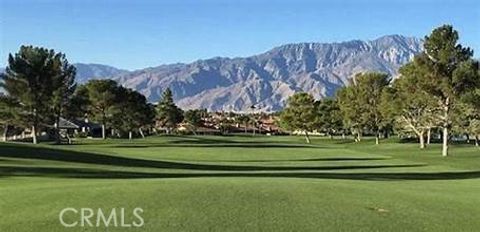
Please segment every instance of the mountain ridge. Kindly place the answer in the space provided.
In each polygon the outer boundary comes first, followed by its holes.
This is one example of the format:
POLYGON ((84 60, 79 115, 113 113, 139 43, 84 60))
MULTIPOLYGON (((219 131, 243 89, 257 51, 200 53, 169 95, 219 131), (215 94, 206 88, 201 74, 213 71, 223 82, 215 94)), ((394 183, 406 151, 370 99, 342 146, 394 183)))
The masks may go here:
POLYGON ((84 83, 91 79, 103 79, 130 72, 127 70, 121 69, 111 66, 102 64, 90 63, 75 63, 73 64, 76 68, 77 73, 76 78, 77 83, 83 84, 84 83))
POLYGON ((343 42, 323 43, 316 42, 298 43, 291 43, 278 46, 259 54, 243 57, 214 57, 207 59, 200 59, 190 63, 179 63, 167 64, 130 71, 116 68, 109 65, 76 63, 77 71, 77 83, 84 83, 91 79, 114 79, 124 86, 138 91, 145 95, 150 102, 157 102, 166 88, 170 88, 178 105, 184 109, 203 108, 214 111, 222 110, 233 111, 250 111, 250 106, 255 105, 262 111, 275 111, 283 108, 288 97, 294 93, 301 91, 311 93, 316 99, 332 96, 338 88, 348 84, 349 79, 356 73, 367 71, 378 71, 387 73, 393 77, 397 76, 399 67, 412 59, 414 55, 422 51, 422 40, 414 37, 408 37, 400 35, 386 35, 373 40, 352 40, 343 42))
POLYGON ((283 107, 288 96, 296 92, 302 91, 311 93, 317 98, 332 96, 338 88, 347 84, 349 79, 357 72, 366 71, 382 71, 396 77, 399 67, 413 58, 415 54, 421 51, 421 40, 416 38, 395 35, 381 37, 372 41, 353 40, 345 42, 331 43, 295 43, 278 46, 263 53, 251 56, 230 58, 216 57, 209 59, 202 59, 186 64, 163 65, 135 71, 113 78, 125 86, 138 90, 147 96, 149 100, 154 102, 158 100, 166 87, 171 88, 175 99, 182 108, 206 108, 210 110, 224 110, 247 111, 251 105, 257 105, 261 110, 270 111, 278 110, 283 107))

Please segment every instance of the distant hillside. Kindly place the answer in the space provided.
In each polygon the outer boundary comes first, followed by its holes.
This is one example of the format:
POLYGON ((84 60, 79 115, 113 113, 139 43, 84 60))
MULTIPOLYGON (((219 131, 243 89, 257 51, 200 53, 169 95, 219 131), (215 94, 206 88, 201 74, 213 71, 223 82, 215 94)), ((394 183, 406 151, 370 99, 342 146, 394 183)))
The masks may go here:
POLYGON ((91 64, 75 63, 74 66, 75 66, 77 70, 76 79, 78 83, 84 83, 91 79, 102 79, 120 75, 128 73, 128 71, 126 70, 118 69, 114 67, 105 65, 97 64, 91 64))
POLYGON ((225 58, 219 57, 198 61, 188 64, 172 64, 143 69, 130 72, 105 65, 76 63, 77 71, 77 82, 84 83, 91 79, 113 79, 125 86, 140 91, 152 102, 158 101, 163 91, 167 88, 172 88, 175 100, 179 106, 185 109, 196 108, 206 108, 210 110, 224 110, 247 111, 252 104, 265 111, 273 111, 283 108, 287 98, 296 92, 308 92, 314 95, 317 99, 333 95, 338 88, 347 84, 349 79, 356 73, 364 71, 377 71, 386 72, 395 78, 399 67, 412 59, 414 55, 420 52, 422 48, 422 41, 416 38, 393 35, 389 35, 370 41, 355 40, 337 43, 307 43, 289 44, 277 47, 258 55, 242 58, 225 58))
POLYGON ((158 101, 164 89, 168 87, 172 89, 176 101, 183 108, 206 108, 210 110, 227 110, 246 111, 253 104, 267 111, 278 110, 283 107, 287 98, 294 93, 302 91, 311 93, 317 98, 332 96, 339 87, 344 86, 355 73, 368 70, 385 72, 395 76, 399 67, 413 58, 413 56, 421 51, 422 43, 420 39, 396 35, 382 37, 372 41, 363 41, 357 40, 339 43, 310 43, 290 44, 278 47, 259 55, 243 58, 216 58, 201 60, 188 64, 181 64, 163 65, 122 74, 114 78, 124 85, 142 92, 152 102, 158 101))

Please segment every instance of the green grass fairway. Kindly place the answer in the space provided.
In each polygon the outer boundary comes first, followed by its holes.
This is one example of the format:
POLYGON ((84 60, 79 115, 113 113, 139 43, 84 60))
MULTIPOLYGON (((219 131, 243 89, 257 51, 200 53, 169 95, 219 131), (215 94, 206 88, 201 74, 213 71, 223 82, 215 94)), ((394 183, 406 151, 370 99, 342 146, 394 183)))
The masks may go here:
MULTIPOLYGON (((480 231, 480 149, 465 145, 451 146, 451 157, 442 158, 439 145, 433 145, 423 152, 414 144, 386 141, 378 147, 369 140, 356 145, 349 140, 314 138, 312 145, 304 145, 302 137, 251 137, 247 136, 225 137, 180 136, 176 137, 153 137, 135 140, 82 140, 73 145, 30 145, 0 142, 0 231, 228 231, 480 231), (59 221, 59 212, 66 207, 101 209, 108 213, 112 208, 126 208, 128 221, 132 218, 131 209, 142 207, 145 224, 142 228, 82 227, 64 228, 59 221)), ((65 220, 71 222, 80 219, 69 213, 65 220)))

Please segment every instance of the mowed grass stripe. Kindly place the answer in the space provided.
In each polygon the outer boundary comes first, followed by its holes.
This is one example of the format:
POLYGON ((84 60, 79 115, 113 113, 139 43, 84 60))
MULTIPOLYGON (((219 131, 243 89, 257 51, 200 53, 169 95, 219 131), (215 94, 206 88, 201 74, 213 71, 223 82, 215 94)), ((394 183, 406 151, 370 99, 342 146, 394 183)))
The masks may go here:
MULTIPOLYGON (((313 138, 313 146, 304 146, 302 137, 239 137, 193 136, 165 137, 161 136, 138 140, 82 140, 71 146, 7 144, 0 143, 0 207, 2 211, 1 231, 65 231, 58 221, 58 212, 65 207, 90 207, 108 210, 114 207, 144 208, 146 225, 138 231, 474 231, 480 228, 480 207, 480 151, 472 146, 452 145, 452 157, 442 158, 436 144, 423 151, 419 151, 416 144, 403 144, 391 139, 376 147, 368 140, 357 145, 349 140, 313 138)), ((104 231, 105 228, 72 228, 71 231, 104 231)), ((125 231, 120 228, 108 228, 108 231, 125 231)))

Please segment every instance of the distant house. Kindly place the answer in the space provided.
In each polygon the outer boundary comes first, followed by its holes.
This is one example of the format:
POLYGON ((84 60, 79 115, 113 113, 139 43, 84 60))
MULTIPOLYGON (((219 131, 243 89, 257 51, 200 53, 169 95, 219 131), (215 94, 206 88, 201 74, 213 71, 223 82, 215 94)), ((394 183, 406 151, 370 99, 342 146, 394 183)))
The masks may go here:
MULTIPOLYGON (((69 130, 73 132, 74 131, 80 129, 80 126, 70 121, 66 120, 66 119, 61 117, 59 120, 59 123, 58 128, 61 130, 69 130)), ((54 127, 56 126, 55 124, 54 127)))
POLYGON ((262 132, 263 130, 263 133, 274 135, 275 134, 285 134, 285 132, 281 130, 281 129, 277 124, 274 118, 272 117, 267 117, 269 118, 261 119, 260 121, 260 125, 259 127, 262 132))
POLYGON ((94 137, 101 137, 102 129, 101 125, 96 123, 89 122, 89 120, 88 119, 80 120, 68 120, 64 118, 61 117, 59 121, 58 129, 59 128, 62 134, 71 135, 82 133, 83 133, 87 136, 94 137))

